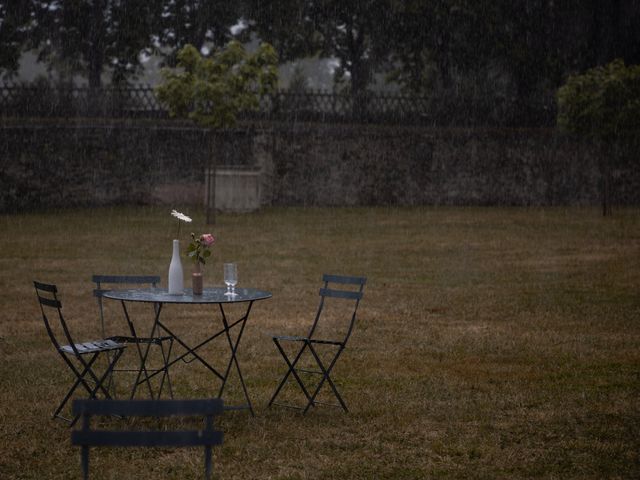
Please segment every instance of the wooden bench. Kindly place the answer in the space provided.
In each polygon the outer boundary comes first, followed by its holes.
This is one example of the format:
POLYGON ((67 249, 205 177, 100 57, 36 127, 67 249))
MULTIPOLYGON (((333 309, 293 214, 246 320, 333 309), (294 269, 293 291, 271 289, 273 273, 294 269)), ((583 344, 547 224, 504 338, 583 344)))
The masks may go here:
POLYGON ((223 413, 223 399, 176 400, 74 400, 72 411, 82 419, 81 428, 71 432, 71 444, 81 446, 81 461, 84 480, 89 478, 89 448, 108 446, 139 447, 187 447, 200 446, 204 447, 205 461, 205 477, 210 480, 212 467, 211 462, 212 446, 223 444, 223 433, 213 429, 213 416, 223 413), (91 430, 90 421, 92 416, 151 417, 185 416, 204 416, 204 429, 171 431, 159 430, 91 430))

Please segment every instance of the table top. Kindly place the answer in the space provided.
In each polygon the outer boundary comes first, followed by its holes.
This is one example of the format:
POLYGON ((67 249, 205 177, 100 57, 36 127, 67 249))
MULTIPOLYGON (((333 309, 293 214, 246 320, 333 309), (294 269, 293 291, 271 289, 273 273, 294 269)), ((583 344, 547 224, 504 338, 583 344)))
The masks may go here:
POLYGON ((111 290, 103 293, 103 297, 118 300, 136 302, 163 303, 176 304, 203 304, 236 303, 247 302, 272 298, 271 292, 264 291, 250 288, 235 288, 236 296, 225 296, 226 287, 214 287, 212 288, 203 288, 203 295, 193 295, 192 289, 185 289, 184 294, 169 294, 166 289, 154 288, 119 290, 111 290))

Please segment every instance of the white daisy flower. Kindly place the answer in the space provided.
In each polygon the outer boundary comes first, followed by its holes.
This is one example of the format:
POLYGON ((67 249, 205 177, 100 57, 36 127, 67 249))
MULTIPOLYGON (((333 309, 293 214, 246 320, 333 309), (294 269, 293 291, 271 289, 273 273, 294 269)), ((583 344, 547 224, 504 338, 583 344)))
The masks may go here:
POLYGON ((171 215, 177 218, 182 221, 189 223, 192 222, 192 219, 186 215, 182 214, 184 213, 179 212, 174 209, 174 210, 171 211, 171 215))
POLYGON ((179 239, 180 233, 180 227, 181 221, 188 223, 192 222, 192 220, 189 216, 182 214, 184 213, 179 212, 174 209, 174 210, 171 211, 171 215, 178 219, 178 226, 176 239, 179 239))

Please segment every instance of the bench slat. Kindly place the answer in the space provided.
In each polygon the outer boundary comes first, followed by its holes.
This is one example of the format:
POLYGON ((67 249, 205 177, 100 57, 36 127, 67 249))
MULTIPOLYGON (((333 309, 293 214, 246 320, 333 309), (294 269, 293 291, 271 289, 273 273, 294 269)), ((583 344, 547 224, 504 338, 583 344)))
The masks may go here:
POLYGON ((121 446, 126 447, 179 447, 220 445, 223 441, 223 433, 219 431, 205 431, 201 430, 183 431, 109 431, 99 430, 85 431, 79 430, 72 432, 71 440, 73 445, 103 447, 121 446))
POLYGON ((212 399, 172 400, 107 400, 103 401, 87 400, 75 400, 73 404, 73 411, 74 415, 80 415, 84 414, 95 415, 143 416, 195 415, 215 415, 223 413, 223 401, 217 397, 212 399))

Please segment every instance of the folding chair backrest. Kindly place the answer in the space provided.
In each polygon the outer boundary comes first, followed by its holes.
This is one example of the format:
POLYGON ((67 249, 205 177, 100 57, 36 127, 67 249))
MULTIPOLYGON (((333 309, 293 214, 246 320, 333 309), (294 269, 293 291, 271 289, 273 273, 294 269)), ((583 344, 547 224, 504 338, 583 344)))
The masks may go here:
POLYGON ((97 300, 99 311, 99 316, 102 336, 106 337, 103 303, 103 295, 114 287, 123 288, 128 285, 135 286, 145 285, 151 287, 157 287, 160 282, 160 276, 140 275, 93 275, 92 280, 96 285, 93 294, 97 300))
POLYGON ((341 341, 344 347, 351 334, 356 320, 357 311, 359 303, 363 296, 363 292, 366 281, 366 277, 343 276, 337 275, 323 274, 323 287, 319 290, 320 300, 315 319, 308 334, 308 338, 314 338, 318 333, 321 328, 322 319, 329 301, 334 299, 343 304, 339 306, 343 311, 345 327, 344 330, 344 337, 341 341), (352 310, 344 310, 346 304, 352 306, 352 310))
POLYGON ((211 446, 223 444, 223 433, 213 429, 213 417, 223 413, 224 407, 222 399, 175 400, 73 400, 73 414, 82 417, 81 429, 73 431, 71 436, 72 444, 82 446, 82 462, 84 478, 88 478, 89 456, 89 446, 151 447, 183 447, 202 446, 205 450, 205 476, 210 479, 211 471, 211 446), (107 416, 110 415, 125 417, 142 417, 195 416, 206 418, 204 428, 199 430, 185 430, 173 431, 164 429, 160 430, 91 430, 90 420, 92 416, 107 416))
POLYGON ((62 304, 57 296, 57 288, 54 284, 49 284, 33 281, 41 310, 44 323, 48 334, 53 344, 58 351, 63 344, 69 344, 76 355, 80 354, 76 349, 74 341, 62 313, 62 304), (61 342, 59 338, 61 331, 66 339, 61 342), (57 322, 53 323, 51 317, 57 317, 57 322))

